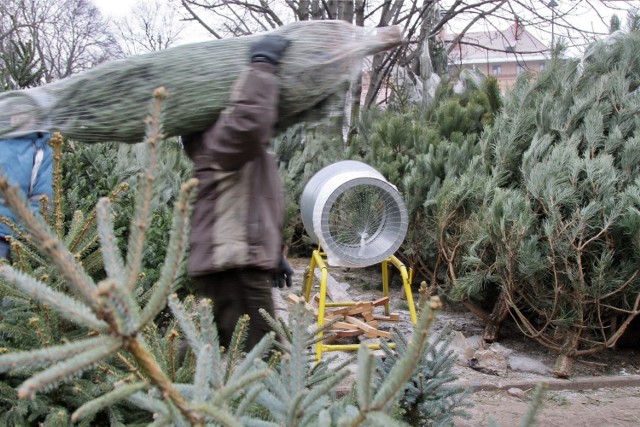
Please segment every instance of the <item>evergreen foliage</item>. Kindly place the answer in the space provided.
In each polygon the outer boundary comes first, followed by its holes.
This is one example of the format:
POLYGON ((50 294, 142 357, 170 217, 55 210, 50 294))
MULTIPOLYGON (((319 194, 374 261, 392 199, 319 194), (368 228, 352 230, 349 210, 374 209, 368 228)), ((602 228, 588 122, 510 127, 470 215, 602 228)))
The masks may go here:
MULTIPOLYGON (((249 322, 245 317, 238 324, 229 348, 221 350, 209 300, 196 303, 188 297, 183 304, 173 292, 180 274, 187 245, 190 199, 196 184, 193 179, 183 185, 176 201, 168 246, 156 283, 145 293, 141 272, 156 177, 159 170, 156 146, 161 140, 161 102, 165 94, 157 91, 145 143, 148 165, 140 172, 125 256, 118 247, 110 199, 103 196, 97 203, 96 218, 104 276, 96 280, 85 270, 82 255, 67 248, 68 235, 47 226, 45 219, 32 215, 20 194, 0 178, 0 191, 28 229, 27 241, 32 242, 42 260, 47 258, 55 270, 45 276, 7 264, 0 266, 1 282, 34 311, 22 325, 30 325, 30 330, 6 330, 15 335, 30 333, 31 344, 22 339, 22 348, 5 349, 0 358, 0 374, 9 381, 0 386, 3 397, 11 402, 2 415, 7 423, 17 425, 39 422, 46 426, 65 425, 183 425, 273 426, 280 425, 406 425, 391 417, 416 370, 415 361, 425 357, 429 327, 440 304, 436 298, 423 307, 412 338, 402 341, 403 351, 374 390, 375 363, 367 347, 360 348, 358 377, 352 393, 339 397, 334 390, 349 372, 342 366, 331 368, 329 359, 316 364, 311 350, 319 331, 311 326, 311 314, 299 303, 288 323, 268 319, 283 341, 277 341, 269 334, 247 356, 239 352, 249 322), (173 318, 154 323, 168 301, 173 318), (268 364, 262 360, 272 345, 280 352, 268 364), (180 354, 182 336, 191 350, 182 358, 180 354)), ((433 377, 446 378, 452 361, 431 351, 440 362, 433 377)), ((55 225, 64 224, 60 210, 51 217, 55 225)), ((72 222, 69 233, 76 234, 80 226, 72 222)))
MULTIPOLYGON (((431 339, 432 344, 419 362, 416 372, 408 383, 399 404, 402 411, 402 419, 412 426, 452 426, 454 417, 469 418, 463 409, 470 405, 463 400, 468 396, 468 391, 460 387, 449 384, 458 378, 450 371, 458 356, 449 348, 452 336, 445 330, 431 339)), ((385 358, 377 360, 378 368, 378 376, 377 383, 381 383, 399 359, 399 355, 404 353, 408 344, 406 338, 395 330, 392 338, 397 347, 393 350, 383 343, 382 348, 385 354, 385 358)))
POLYGON ((535 81, 526 75, 520 79, 493 126, 486 129, 481 142, 486 175, 468 177, 466 182, 490 183, 478 196, 481 200, 467 222, 459 225, 470 238, 455 241, 462 251, 455 271, 459 277, 451 276, 455 296, 483 299, 492 294, 498 296, 488 321, 484 339, 495 340, 501 324, 510 314, 524 333, 560 355, 554 372, 559 376, 569 376, 572 358, 613 347, 634 318, 640 315, 640 278, 638 274, 638 193, 640 147, 638 136, 640 35, 632 33, 590 46, 583 60, 555 61, 535 81))
MULTIPOLYGON (((353 146, 349 147, 350 157, 360 159, 376 168, 399 189, 407 206, 411 226, 399 254, 416 269, 418 275, 435 283, 441 265, 439 243, 448 243, 451 239, 442 239, 447 235, 437 221, 438 198, 450 198, 449 189, 442 188, 445 182, 456 179, 463 173, 476 170, 481 166, 475 158, 480 151, 478 139, 484 125, 491 123, 493 115, 501 107, 501 96, 494 82, 487 80, 479 86, 472 81, 467 82, 468 89, 459 95, 455 93, 451 82, 441 84, 435 98, 428 108, 412 108, 406 111, 370 111, 364 117, 358 137, 353 146)), ((470 212, 458 205, 458 210, 466 215, 470 212)), ((443 218, 448 218, 449 212, 442 211, 443 218)), ((478 184, 473 180, 474 189, 478 184)))
POLYGON ((32 41, 25 42, 21 41, 9 40, 7 49, 0 53, 0 91, 22 89, 37 86, 42 82, 43 76, 45 70, 43 65, 40 60, 36 57, 36 47, 32 41))

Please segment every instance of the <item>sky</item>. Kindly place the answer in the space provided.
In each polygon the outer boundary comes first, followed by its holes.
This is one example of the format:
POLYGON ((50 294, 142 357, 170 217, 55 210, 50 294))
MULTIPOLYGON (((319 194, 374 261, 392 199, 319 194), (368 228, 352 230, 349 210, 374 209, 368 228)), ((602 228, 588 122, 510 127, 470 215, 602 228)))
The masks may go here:
POLYGON ((131 8, 133 2, 130 0, 92 0, 94 4, 98 7, 103 14, 112 17, 126 16, 129 12, 131 8))
MULTIPOLYGON (((567 10, 571 10, 579 15, 571 17, 576 21, 576 26, 591 29, 600 32, 606 32, 608 26, 602 23, 603 19, 607 24, 611 15, 611 11, 602 6, 607 5, 619 8, 625 8, 631 6, 640 7, 640 0, 632 1, 610 0, 557 0, 558 7, 555 11, 567 10), (587 5, 595 6, 603 13, 600 17, 596 14, 592 12, 584 13, 579 12, 587 9, 587 5)), ((130 13, 133 4, 135 4, 136 0, 92 0, 104 15, 113 18, 117 18, 125 16, 130 13)), ((194 28, 187 28, 183 35, 181 42, 200 41, 203 39, 202 30, 197 24, 193 24, 194 28)), ((545 40, 551 36, 549 30, 536 33, 535 35, 548 45, 551 40, 545 40)), ((624 20, 626 16, 624 13, 618 12, 618 16, 624 20)), ((479 31, 483 31, 482 27, 471 30, 479 31)), ((443 1, 443 5, 448 5, 449 1, 443 1)), ((456 27, 451 29, 455 31, 456 27)), ((459 23, 464 27, 463 23, 459 23)))

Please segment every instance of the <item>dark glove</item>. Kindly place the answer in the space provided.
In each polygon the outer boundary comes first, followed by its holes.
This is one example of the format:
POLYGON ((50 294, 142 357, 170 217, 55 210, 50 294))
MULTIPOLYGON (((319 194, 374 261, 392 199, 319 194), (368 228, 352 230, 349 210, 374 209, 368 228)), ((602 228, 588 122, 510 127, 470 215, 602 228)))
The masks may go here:
POLYGON ((276 270, 274 281, 274 287, 284 288, 285 282, 287 287, 292 287, 292 277, 294 273, 286 259, 283 254, 276 270))
POLYGON ((250 52, 251 62, 265 62, 274 65, 278 65, 285 51, 290 44, 290 40, 278 35, 267 35, 254 42, 250 47, 250 52))

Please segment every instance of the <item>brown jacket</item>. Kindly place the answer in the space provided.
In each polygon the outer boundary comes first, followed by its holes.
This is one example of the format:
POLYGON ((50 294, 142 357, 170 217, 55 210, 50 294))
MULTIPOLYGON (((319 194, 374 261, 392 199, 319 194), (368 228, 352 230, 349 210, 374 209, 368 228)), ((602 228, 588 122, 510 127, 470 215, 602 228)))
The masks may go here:
POLYGON ((278 173, 274 154, 267 152, 277 116, 278 80, 275 74, 276 66, 259 62, 253 65, 239 76, 232 91, 230 106, 225 109, 213 126, 201 133, 193 134, 183 138, 185 150, 194 163, 194 173, 199 182, 197 197, 193 211, 190 243, 189 272, 193 277, 228 269, 248 267, 270 270, 275 269, 280 259, 284 208, 283 188, 278 173))

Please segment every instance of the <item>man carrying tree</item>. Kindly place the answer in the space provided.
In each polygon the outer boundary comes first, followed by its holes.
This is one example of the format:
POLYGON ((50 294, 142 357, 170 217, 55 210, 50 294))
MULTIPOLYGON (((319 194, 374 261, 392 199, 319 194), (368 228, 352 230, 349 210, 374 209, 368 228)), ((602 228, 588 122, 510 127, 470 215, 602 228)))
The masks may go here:
POLYGON ((194 205, 190 243, 189 272, 194 281, 196 296, 212 298, 215 317, 222 345, 228 346, 237 323, 242 315, 250 315, 250 321, 245 350, 253 348, 271 328, 258 311, 263 309, 273 316, 274 312, 271 290, 272 286, 291 286, 292 271, 281 252, 284 211, 283 187, 278 174, 275 157, 268 149, 276 122, 279 92, 277 72, 279 63, 289 44, 288 40, 280 36, 268 35, 254 42, 250 48, 250 65, 237 79, 232 88, 229 106, 207 130, 182 137, 186 153, 194 163, 194 173, 199 182, 197 197, 194 205))

